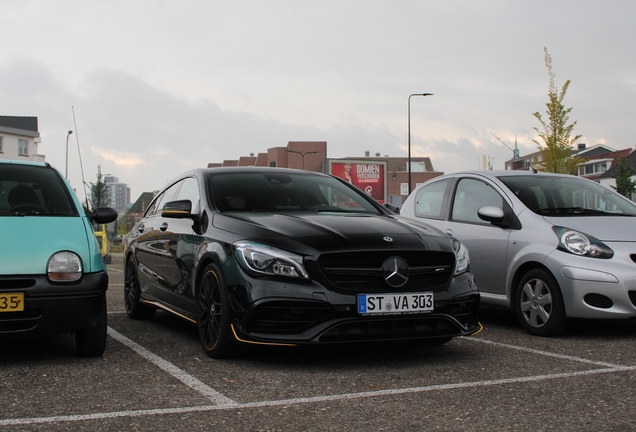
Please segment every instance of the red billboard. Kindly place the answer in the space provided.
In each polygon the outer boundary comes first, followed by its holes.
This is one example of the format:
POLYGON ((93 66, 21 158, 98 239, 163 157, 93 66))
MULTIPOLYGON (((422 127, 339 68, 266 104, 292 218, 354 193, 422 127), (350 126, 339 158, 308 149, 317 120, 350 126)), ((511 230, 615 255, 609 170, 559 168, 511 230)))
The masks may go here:
POLYGON ((386 202, 386 162, 354 160, 329 160, 329 169, 331 174, 345 180, 357 187, 380 203, 386 202))

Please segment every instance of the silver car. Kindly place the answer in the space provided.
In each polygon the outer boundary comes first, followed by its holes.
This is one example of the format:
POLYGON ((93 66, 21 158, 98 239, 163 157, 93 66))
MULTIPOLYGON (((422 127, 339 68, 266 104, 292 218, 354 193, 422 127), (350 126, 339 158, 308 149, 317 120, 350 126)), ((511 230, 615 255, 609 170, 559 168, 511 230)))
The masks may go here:
POLYGON ((459 239, 470 252, 472 271, 481 294, 481 304, 514 310, 521 323, 529 333, 541 336, 551 336, 561 333, 567 326, 569 318, 624 319, 636 317, 636 204, 613 191, 594 182, 576 176, 518 171, 477 171, 450 174, 434 178, 412 192, 400 211, 402 217, 424 221, 459 239))

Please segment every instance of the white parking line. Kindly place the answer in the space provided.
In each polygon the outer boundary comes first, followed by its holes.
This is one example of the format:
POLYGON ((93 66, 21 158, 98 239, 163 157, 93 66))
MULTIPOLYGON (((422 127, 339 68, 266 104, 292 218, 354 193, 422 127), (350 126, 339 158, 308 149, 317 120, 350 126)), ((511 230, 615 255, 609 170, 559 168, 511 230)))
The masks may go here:
POLYGON ((145 410, 133 410, 104 413, 96 413, 90 414, 0 420, 0 426, 63 422, 93 420, 123 417, 136 417, 154 415, 239 409, 262 407, 285 406, 310 403, 338 401, 374 397, 419 393, 434 391, 491 386, 508 384, 540 381, 626 371, 635 371, 636 367, 622 367, 618 369, 599 369, 583 371, 503 379, 439 385, 399 389, 384 390, 336 395, 254 402, 239 404, 210 405, 189 407, 145 410))
POLYGON ((470 337, 459 337, 460 339, 475 342, 482 343, 525 352, 567 360, 607 367, 618 370, 622 369, 629 368, 625 366, 610 363, 590 360, 579 357, 560 354, 518 346, 493 341, 469 336, 470 337))
POLYGON ((310 397, 242 403, 235 402, 158 356, 109 327, 107 331, 109 335, 173 376, 186 385, 214 401, 217 405, 209 405, 175 408, 143 410, 131 410, 88 414, 0 420, 0 426, 55 423, 127 417, 134 417, 223 410, 295 405, 301 404, 338 401, 365 398, 449 390, 542 381, 629 371, 636 371, 636 366, 626 366, 590 360, 583 358, 544 351, 472 337, 460 337, 461 340, 486 344, 529 353, 604 367, 590 370, 480 381, 406 388, 310 397))
POLYGON ((176 366, 160 357, 111 328, 108 326, 108 334, 146 359, 196 391, 211 399, 215 403, 221 405, 230 405, 235 406, 237 403, 221 394, 176 366))

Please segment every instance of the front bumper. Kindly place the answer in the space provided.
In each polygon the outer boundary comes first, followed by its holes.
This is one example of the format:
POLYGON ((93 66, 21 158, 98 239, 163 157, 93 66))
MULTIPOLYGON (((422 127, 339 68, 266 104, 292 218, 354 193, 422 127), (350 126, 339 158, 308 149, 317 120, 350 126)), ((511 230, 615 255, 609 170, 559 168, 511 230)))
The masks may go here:
POLYGON ((627 319, 636 318, 636 263, 632 257, 636 258, 636 244, 629 242, 611 243, 605 242, 614 252, 614 256, 610 259, 600 259, 581 257, 559 251, 555 251, 548 256, 545 263, 556 278, 562 292, 567 316, 573 318, 614 319, 627 319))
POLYGON ((302 281, 290 284, 265 278, 246 278, 245 284, 229 286, 230 297, 233 308, 233 328, 237 339, 247 342, 258 343, 291 344, 295 345, 328 343, 418 339, 470 335, 479 330, 477 312, 479 305, 479 295, 471 273, 466 273, 455 278, 447 290, 434 292, 434 310, 429 313, 421 313, 397 315, 362 315, 357 312, 357 296, 335 293, 312 281, 302 281))
POLYGON ((105 306, 105 293, 108 287, 108 276, 106 272, 84 274, 79 281, 69 284, 52 284, 45 275, 7 276, 0 276, 0 293, 23 293, 25 306, 24 311, 16 312, 0 312, 0 338, 7 338, 82 331, 88 330, 96 326, 101 312, 105 306))

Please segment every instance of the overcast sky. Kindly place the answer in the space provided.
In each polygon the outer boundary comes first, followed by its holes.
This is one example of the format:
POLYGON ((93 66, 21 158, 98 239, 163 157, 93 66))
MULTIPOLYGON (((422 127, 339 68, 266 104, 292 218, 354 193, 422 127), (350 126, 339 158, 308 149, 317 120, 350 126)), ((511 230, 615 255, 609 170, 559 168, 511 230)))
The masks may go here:
POLYGON ((0 0, 0 115, 38 116, 42 143, 38 152, 64 173, 67 130, 75 131, 69 141, 69 179, 82 198, 79 147, 86 182, 95 182, 97 166, 130 186, 132 202, 143 192, 159 189, 165 182, 188 169, 256 153, 294 141, 327 141, 329 157, 362 157, 366 150, 392 156, 407 156, 409 94, 429 92, 435 96, 411 98, 412 156, 430 156, 435 170, 446 172, 480 168, 483 155, 499 170, 513 154, 493 134, 512 148, 516 139, 522 154, 536 151, 535 110, 544 113, 549 83, 543 48, 552 55, 557 87, 571 81, 564 105, 573 108, 569 120, 578 122, 574 130, 588 146, 603 143, 617 150, 636 145, 636 25, 636 3, 632 0, 566 1, 554 0, 476 1, 316 0, 146 1, 0 0))

